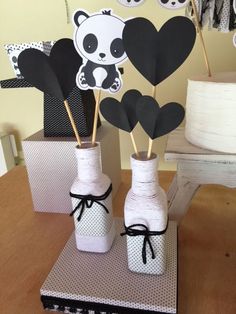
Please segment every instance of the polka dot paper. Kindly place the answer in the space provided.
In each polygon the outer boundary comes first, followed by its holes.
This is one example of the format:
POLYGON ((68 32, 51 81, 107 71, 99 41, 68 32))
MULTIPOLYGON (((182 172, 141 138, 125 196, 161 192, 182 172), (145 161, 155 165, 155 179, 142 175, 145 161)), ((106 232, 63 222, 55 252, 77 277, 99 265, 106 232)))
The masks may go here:
POLYGON ((169 226, 166 234, 167 266, 165 274, 160 276, 148 275, 134 273, 128 270, 126 242, 125 237, 121 237, 120 234, 123 229, 123 221, 117 218, 116 223, 117 234, 113 246, 109 252, 105 254, 98 254, 81 252, 76 249, 74 234, 71 237, 62 252, 58 260, 51 271, 41 289, 41 298, 45 308, 51 310, 55 310, 60 307, 62 312, 67 313, 147 313, 176 313, 177 305, 177 227, 175 222, 169 222, 169 226))

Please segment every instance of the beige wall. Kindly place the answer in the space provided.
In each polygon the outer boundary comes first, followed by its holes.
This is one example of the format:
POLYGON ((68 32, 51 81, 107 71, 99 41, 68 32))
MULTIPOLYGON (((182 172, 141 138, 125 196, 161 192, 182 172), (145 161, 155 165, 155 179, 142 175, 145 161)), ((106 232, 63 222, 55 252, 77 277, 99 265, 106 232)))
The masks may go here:
MULTIPOLYGON (((0 79, 12 78, 14 75, 3 45, 9 43, 16 43, 45 40, 53 40, 72 36, 73 30, 72 24, 66 24, 65 0, 42 0, 38 1, 26 0, 9 0, 0 2, 0 79)), ((42 94, 34 88, 28 89, 10 89, 0 90, 0 131, 12 131, 16 134, 18 149, 21 150, 20 140, 43 128, 43 111, 42 94)), ((139 16, 143 16, 149 19, 159 28, 168 19, 175 15, 183 15, 185 10, 174 11, 166 10, 158 5, 156 0, 146 0, 144 4, 139 7, 132 9, 123 7, 115 0, 68 0, 70 12, 82 7, 93 13, 103 8, 112 8, 114 13, 125 18, 139 16)), ((187 78, 193 75, 206 72, 200 43, 198 38, 194 49, 185 64, 169 78, 157 87, 157 99, 161 105, 171 101, 177 101, 184 105, 186 96, 187 78)), ((232 34, 222 34, 215 31, 204 31, 204 36, 213 72, 222 71, 231 71, 236 70, 236 50, 232 44, 232 34)), ((138 89, 144 94, 151 94, 151 85, 127 62, 125 66, 124 89, 116 96, 120 99, 122 95, 127 89, 134 88, 138 89)), ((121 146, 122 168, 129 168, 129 155, 133 152, 128 133, 120 132, 121 146)), ((147 150, 148 139, 139 126, 134 131, 138 146, 141 150, 147 150)), ((162 156, 165 148, 166 136, 155 141, 154 150, 162 156)), ((172 168, 175 166, 164 163, 161 157, 161 168, 172 168)), ((103 92, 103 97, 107 95, 103 92)))

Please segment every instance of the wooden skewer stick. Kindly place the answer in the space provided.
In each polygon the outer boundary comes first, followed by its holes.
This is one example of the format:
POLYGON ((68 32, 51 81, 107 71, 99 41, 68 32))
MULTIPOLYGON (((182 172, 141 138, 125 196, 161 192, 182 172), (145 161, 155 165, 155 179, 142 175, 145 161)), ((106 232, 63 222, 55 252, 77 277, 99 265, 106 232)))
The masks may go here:
POLYGON ((78 133, 78 131, 75 124, 71 111, 67 100, 64 100, 64 104, 68 115, 70 120, 71 125, 75 134, 76 139, 79 146, 81 146, 81 141, 80 137, 78 133))
POLYGON ((148 150, 147 159, 150 159, 152 151, 153 141, 149 136, 149 145, 148 150))
MULTIPOLYGON (((148 150, 147 159, 150 159, 152 151, 153 141, 153 139, 149 138, 149 143, 148 150)), ((153 86, 152 92, 152 96, 155 100, 156 94, 156 86, 153 86)))
POLYGON ((139 153, 137 149, 136 143, 134 139, 133 132, 130 132, 130 134, 131 138, 135 153, 138 159, 140 157, 139 153))
POLYGON ((197 32, 198 32, 202 46, 204 55, 204 58, 208 74, 209 77, 213 76, 212 75, 211 73, 209 61, 205 45, 203 37, 201 28, 199 23, 198 12, 195 2, 195 0, 191 0, 191 2, 195 19, 196 23, 197 32))
POLYGON ((156 86, 153 86, 152 89, 152 96, 155 100, 156 96, 156 86))
POLYGON ((96 103, 94 117, 93 127, 92 140, 92 145, 94 145, 96 141, 97 127, 98 117, 99 113, 99 109, 101 93, 101 89, 99 89, 98 94, 96 99, 96 103))

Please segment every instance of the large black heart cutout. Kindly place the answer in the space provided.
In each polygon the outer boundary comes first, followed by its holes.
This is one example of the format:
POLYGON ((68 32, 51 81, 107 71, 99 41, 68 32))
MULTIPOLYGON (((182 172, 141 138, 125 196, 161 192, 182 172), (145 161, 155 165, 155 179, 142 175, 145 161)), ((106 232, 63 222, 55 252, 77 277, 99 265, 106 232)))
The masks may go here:
POLYGON ((154 86, 155 86, 173 73, 186 59, 190 53, 194 45, 196 37, 196 30, 192 21, 185 17, 181 16, 177 16, 168 20, 161 28, 159 32, 158 32, 153 24, 148 20, 144 18, 135 18, 127 21, 123 33, 123 39, 126 52, 130 60, 140 73, 154 86))
POLYGON ((48 58, 43 52, 36 49, 25 49, 19 56, 18 61, 18 65, 23 76, 27 81, 40 90, 50 95, 62 100, 65 100, 76 84, 76 75, 82 63, 82 59, 76 51, 74 47, 73 40, 69 39, 61 39, 55 43, 48 58))
POLYGON ((136 114, 136 106, 138 99, 142 96, 140 92, 136 90, 128 90, 123 96, 121 102, 113 98, 109 97, 102 100, 100 104, 100 110, 105 119, 110 123, 116 127, 130 133, 136 125, 138 121, 136 114))
POLYGON ((179 126, 182 121, 183 121, 185 113, 184 108, 180 104, 172 102, 165 105, 161 107, 159 105, 154 98, 148 96, 144 96, 138 99, 136 109, 136 113, 139 121, 141 125, 150 138, 153 139, 157 138, 169 133, 179 126))
POLYGON ((65 99, 69 96, 69 94, 76 85, 76 76, 83 61, 81 57, 77 52, 74 46, 73 40, 66 38, 58 40, 52 48, 50 55, 50 63, 58 79, 64 95, 65 99))
POLYGON ((35 87, 44 92, 59 99, 64 100, 64 96, 57 77, 50 64, 49 59, 43 52, 36 49, 27 49, 20 53, 18 60, 18 65, 21 72, 26 81, 30 83, 35 87))

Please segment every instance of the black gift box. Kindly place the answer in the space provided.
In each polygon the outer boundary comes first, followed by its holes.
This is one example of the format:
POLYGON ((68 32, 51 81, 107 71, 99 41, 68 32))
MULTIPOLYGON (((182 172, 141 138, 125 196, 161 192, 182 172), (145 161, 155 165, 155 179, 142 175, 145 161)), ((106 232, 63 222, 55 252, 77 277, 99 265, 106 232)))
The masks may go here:
MULTIPOLYGON (((93 126, 93 122, 95 107, 95 98, 92 90, 82 91, 76 85, 68 97, 68 102, 80 136, 85 137, 91 135, 93 126)), ((61 101, 56 98, 52 97, 47 94, 44 94, 44 137, 68 137, 75 136, 69 120, 63 101, 61 101)), ((23 79, 9 79, 0 81, 1 88, 14 88, 31 87, 33 86, 23 79)), ((100 118, 98 121, 98 127, 101 125, 100 118)))
MULTIPOLYGON (((79 135, 83 137, 91 135, 93 127, 93 122, 95 107, 95 100, 93 91, 90 90, 86 91, 81 90, 76 86, 69 95, 68 100, 73 117, 78 130, 79 135)), ((44 94, 44 135, 47 137, 54 136, 58 137, 59 136, 75 136, 72 128, 63 102, 55 98, 48 95, 49 94, 44 94)), ((97 126, 101 125, 100 119, 97 126)))

